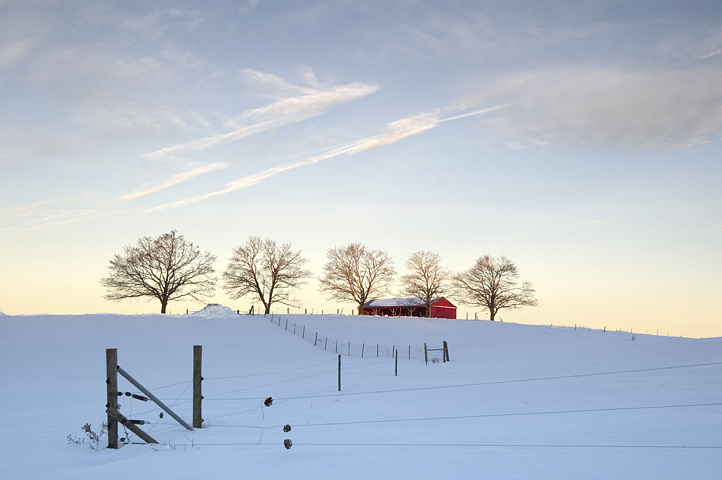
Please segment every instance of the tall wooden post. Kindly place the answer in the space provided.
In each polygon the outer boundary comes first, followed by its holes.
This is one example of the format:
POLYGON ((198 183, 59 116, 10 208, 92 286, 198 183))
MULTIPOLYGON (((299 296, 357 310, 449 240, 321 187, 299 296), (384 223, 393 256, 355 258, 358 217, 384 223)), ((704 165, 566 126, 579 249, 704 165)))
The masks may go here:
POLYGON ((395 350, 395 376, 397 376, 398 370, 398 350, 395 350))
POLYGON ((428 364, 428 354, 427 345, 428 344, 424 343, 424 347, 425 363, 428 364))
POLYGON ((341 391, 341 356, 342 355, 338 354, 338 391, 341 391))
POLYGON ((202 428, 202 398, 203 400, 201 384, 202 380, 202 346, 196 344, 193 348, 193 424, 193 428, 202 428))
POLYGON ((117 349, 106 349, 106 373, 107 395, 107 402, 106 407, 108 414, 107 420, 108 428, 108 448, 118 449, 118 423, 114 413, 118 411, 118 394, 117 371, 117 349))
POLYGON ((443 360, 444 362, 448 362, 449 360, 448 345, 446 341, 443 341, 443 360))

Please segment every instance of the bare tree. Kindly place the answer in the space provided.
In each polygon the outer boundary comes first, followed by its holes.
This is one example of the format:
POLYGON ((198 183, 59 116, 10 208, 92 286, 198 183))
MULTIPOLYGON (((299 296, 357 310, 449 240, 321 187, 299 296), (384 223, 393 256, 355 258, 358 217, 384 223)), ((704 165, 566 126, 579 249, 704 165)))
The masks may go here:
POLYGON ((126 245, 123 255, 115 255, 109 266, 109 276, 101 279, 101 283, 108 291, 104 298, 114 301, 120 301, 125 299, 149 297, 158 299, 161 303, 161 313, 165 314, 168 302, 188 298, 201 301, 215 290, 217 279, 214 275, 213 264, 217 258, 208 252, 202 253, 199 249, 174 230, 155 239, 144 237, 139 239, 136 246, 126 245))
POLYGON ((432 301, 444 293, 447 282, 451 276, 451 272, 441 267, 439 255, 428 251, 413 252, 405 264, 410 273, 402 276, 400 280, 402 285, 401 294, 403 295, 421 299, 425 303, 426 309, 426 317, 429 317, 432 301))
POLYGON ((378 295, 386 293, 396 274, 392 260, 387 253, 379 250, 369 250, 363 245, 359 243, 354 243, 342 248, 333 248, 328 250, 327 255, 328 260, 325 266, 323 275, 319 278, 320 290, 328 295, 332 299, 339 301, 352 301, 358 305, 358 313, 362 314, 364 305, 366 301, 378 295))
POLYGON ((526 306, 535 306, 539 303, 534 297, 534 290, 529 282, 518 283, 518 274, 517 267, 505 257, 494 258, 487 255, 479 258, 471 269, 457 273, 452 280, 455 288, 467 304, 488 310, 490 314, 490 320, 494 321, 496 315, 500 309, 514 309, 526 306))
POLYGON ((266 314, 270 313, 272 304, 279 303, 290 306, 299 306, 301 302, 291 297, 291 291, 306 283, 306 279, 312 275, 311 271, 303 268, 308 261, 300 256, 301 251, 293 252, 290 242, 279 246, 275 241, 251 235, 245 244, 234 249, 228 266, 223 275, 224 289, 232 299, 237 299, 249 294, 256 297, 262 302, 266 314))

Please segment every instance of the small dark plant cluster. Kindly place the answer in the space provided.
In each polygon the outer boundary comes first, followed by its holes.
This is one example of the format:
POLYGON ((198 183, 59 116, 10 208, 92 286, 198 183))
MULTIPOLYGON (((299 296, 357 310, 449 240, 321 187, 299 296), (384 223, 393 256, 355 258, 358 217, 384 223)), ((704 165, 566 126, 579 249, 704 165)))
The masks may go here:
MULTIPOLYGON (((90 423, 87 423, 81 427, 81 428, 86 435, 89 440, 89 447, 94 450, 99 450, 100 440, 104 434, 106 434, 108 430, 108 425, 104 421, 100 426, 100 432, 98 433, 92 430, 92 427, 90 423)), ((79 438, 73 435, 69 434, 67 438, 69 443, 84 444, 85 438, 79 438)))

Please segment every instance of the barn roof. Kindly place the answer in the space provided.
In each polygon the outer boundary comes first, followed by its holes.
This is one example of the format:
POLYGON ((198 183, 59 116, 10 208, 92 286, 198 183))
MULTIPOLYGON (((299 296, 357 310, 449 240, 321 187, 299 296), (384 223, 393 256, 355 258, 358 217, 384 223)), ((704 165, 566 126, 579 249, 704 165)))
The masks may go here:
MULTIPOLYGON (((396 307, 406 307, 425 306, 425 302, 421 299, 417 297, 411 298, 389 298, 372 300, 364 304, 364 308, 373 308, 396 307)), ((431 304, 433 305, 440 300, 445 300, 448 302, 444 297, 437 297, 432 300, 431 304)))

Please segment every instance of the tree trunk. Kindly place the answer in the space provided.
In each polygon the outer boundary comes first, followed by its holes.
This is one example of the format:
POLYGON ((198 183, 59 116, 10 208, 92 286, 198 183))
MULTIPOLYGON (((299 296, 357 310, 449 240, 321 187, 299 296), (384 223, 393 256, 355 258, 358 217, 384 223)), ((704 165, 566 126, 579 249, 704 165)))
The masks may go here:
POLYGON ((490 315, 490 321, 495 321, 495 311, 493 309, 489 309, 490 315))
POLYGON ((161 314, 166 314, 167 301, 161 301, 161 314))

